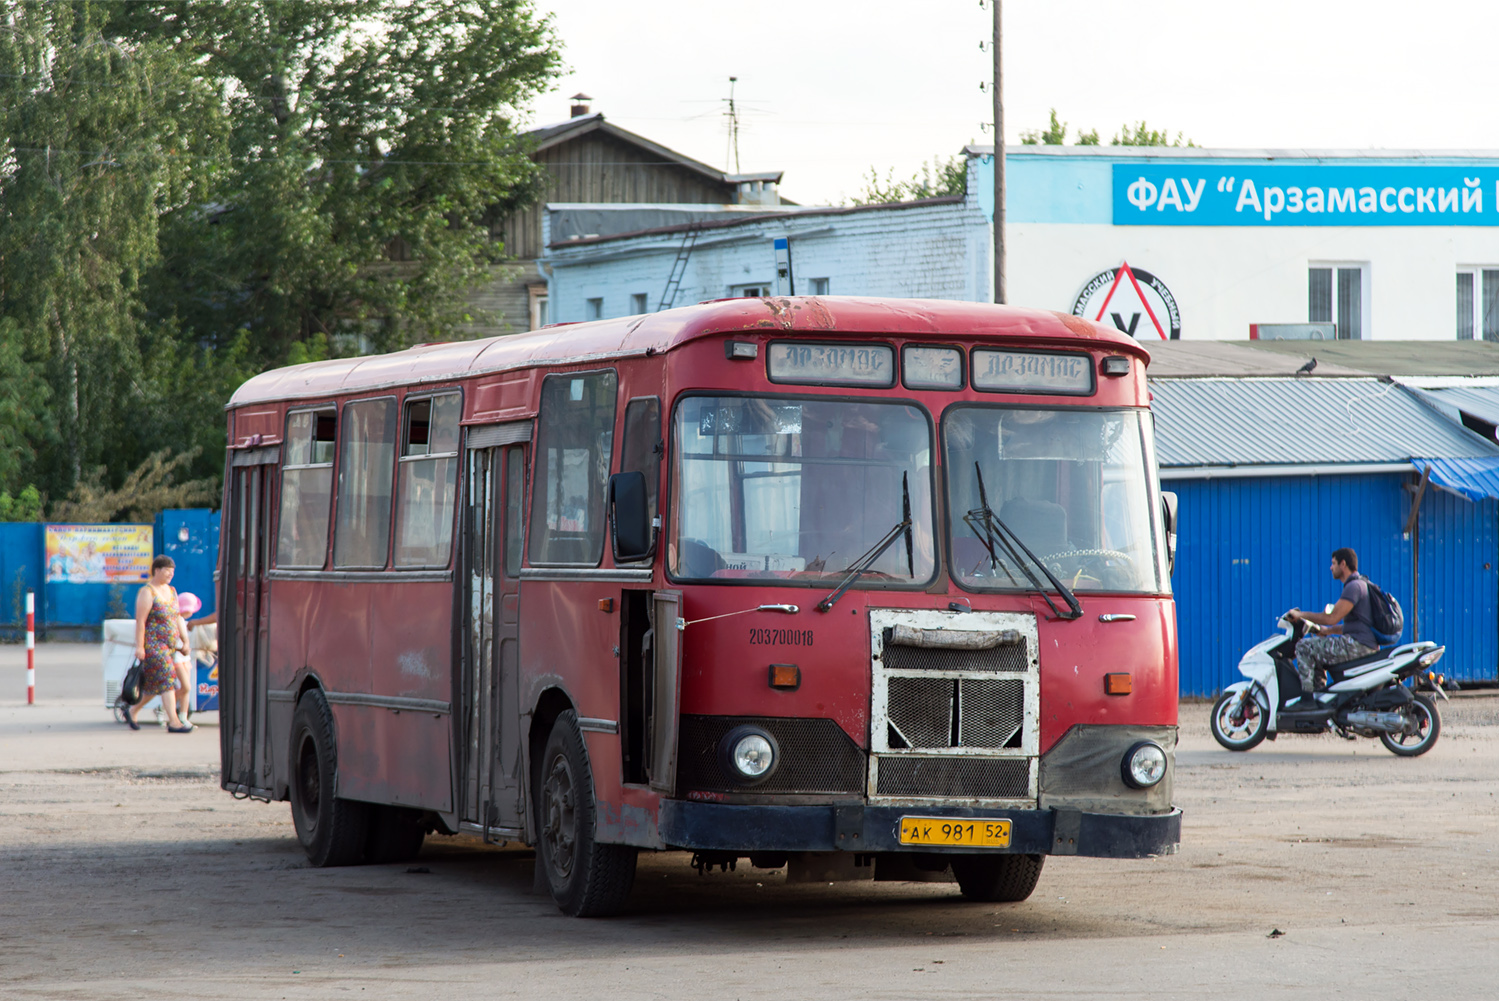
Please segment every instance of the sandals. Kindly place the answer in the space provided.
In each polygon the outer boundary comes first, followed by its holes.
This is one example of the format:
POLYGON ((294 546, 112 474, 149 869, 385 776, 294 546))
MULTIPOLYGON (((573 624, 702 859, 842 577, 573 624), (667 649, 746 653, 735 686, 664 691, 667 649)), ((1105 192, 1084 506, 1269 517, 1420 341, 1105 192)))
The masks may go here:
POLYGON ((178 727, 174 727, 170 725, 166 726, 169 733, 188 733, 193 732, 196 728, 190 724, 185 724, 178 727))
POLYGON ((127 706, 122 709, 123 722, 127 724, 132 730, 140 731, 140 726, 137 721, 133 718, 130 712, 131 707, 127 706))

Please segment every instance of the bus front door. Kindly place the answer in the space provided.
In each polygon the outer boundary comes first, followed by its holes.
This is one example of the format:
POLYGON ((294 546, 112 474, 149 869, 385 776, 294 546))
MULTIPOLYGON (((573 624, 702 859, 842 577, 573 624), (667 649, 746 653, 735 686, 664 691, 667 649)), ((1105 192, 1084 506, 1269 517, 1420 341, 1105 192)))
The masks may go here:
POLYGON ((518 697, 518 583, 522 542, 521 517, 526 467, 525 443, 513 443, 502 447, 469 449, 464 548, 466 601, 461 699, 461 821, 466 828, 496 838, 519 837, 523 810, 518 697))
POLYGON ((236 453, 231 460, 229 506, 222 521, 227 530, 225 565, 219 595, 220 706, 221 776, 223 786, 244 795, 271 798, 272 775, 266 728, 268 617, 267 575, 269 551, 269 514, 279 449, 274 447, 236 453))

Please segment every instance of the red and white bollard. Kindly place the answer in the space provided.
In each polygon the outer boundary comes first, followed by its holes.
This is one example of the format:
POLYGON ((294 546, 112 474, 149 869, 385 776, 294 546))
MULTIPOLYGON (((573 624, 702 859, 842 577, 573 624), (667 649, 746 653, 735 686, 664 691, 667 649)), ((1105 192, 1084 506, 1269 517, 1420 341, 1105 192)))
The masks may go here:
POLYGON ((35 703, 35 670, 34 657, 35 645, 34 622, 34 592, 28 591, 26 595, 26 645, 27 667, 27 702, 29 706, 35 703))

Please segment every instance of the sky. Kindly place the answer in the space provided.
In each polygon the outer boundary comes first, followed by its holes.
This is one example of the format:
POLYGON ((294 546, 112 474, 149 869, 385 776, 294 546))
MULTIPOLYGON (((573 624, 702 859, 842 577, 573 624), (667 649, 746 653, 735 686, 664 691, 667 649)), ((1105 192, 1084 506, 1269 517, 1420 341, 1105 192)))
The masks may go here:
MULTIPOLYGON (((609 121, 731 173, 783 170, 782 194, 803 204, 844 203, 863 189, 870 170, 908 179, 934 158, 955 156, 966 143, 990 144, 991 76, 992 9, 978 1, 802 0, 730 4, 682 0, 535 0, 539 12, 553 14, 569 73, 532 108, 532 126, 567 119, 570 95, 584 91, 609 121), (730 75, 741 120, 736 169, 725 126, 730 75)), ((1003 0, 1006 142, 1019 143, 1021 131, 1045 128, 1050 107, 1070 126, 1069 142, 1082 130, 1098 129, 1105 143, 1125 123, 1141 120, 1207 147, 1353 149, 1499 149, 1499 100, 1495 99, 1493 40, 1499 36, 1499 4, 1477 0, 1439 0, 1397 5, 1386 0, 1264 0, 1254 5, 1190 0, 1003 0)))

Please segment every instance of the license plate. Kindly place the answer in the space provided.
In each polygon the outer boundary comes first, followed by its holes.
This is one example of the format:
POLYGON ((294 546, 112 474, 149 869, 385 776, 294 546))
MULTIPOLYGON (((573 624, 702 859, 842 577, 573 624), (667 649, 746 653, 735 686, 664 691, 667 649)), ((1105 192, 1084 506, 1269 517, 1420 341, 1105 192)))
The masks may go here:
POLYGON ((901 844, 961 847, 1009 847, 1011 835, 1011 820, 971 820, 955 818, 903 817, 900 822, 899 840, 901 844))

